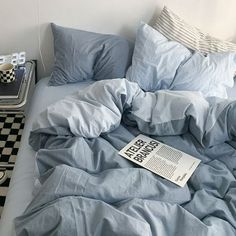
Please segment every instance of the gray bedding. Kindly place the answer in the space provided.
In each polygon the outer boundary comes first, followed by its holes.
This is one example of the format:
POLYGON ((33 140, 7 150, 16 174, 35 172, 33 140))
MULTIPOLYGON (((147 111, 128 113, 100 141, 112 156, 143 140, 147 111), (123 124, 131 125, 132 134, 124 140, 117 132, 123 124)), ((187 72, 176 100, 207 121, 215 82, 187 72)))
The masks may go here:
POLYGON ((135 84, 123 79, 116 79, 107 81, 101 81, 94 84, 82 91, 77 92, 50 106, 40 115, 34 124, 29 140, 30 144, 37 152, 36 160, 39 173, 40 186, 35 190, 35 197, 22 216, 16 218, 15 223, 17 235, 157 235, 165 236, 232 235, 236 234, 236 158, 235 143, 236 127, 235 120, 236 110, 234 101, 213 98, 206 100, 199 93, 185 92, 161 91, 154 93, 145 93, 135 84), (190 154, 202 160, 202 161, 185 187, 181 188, 147 170, 140 168, 118 155, 118 151, 122 148, 139 133, 143 133, 190 154))

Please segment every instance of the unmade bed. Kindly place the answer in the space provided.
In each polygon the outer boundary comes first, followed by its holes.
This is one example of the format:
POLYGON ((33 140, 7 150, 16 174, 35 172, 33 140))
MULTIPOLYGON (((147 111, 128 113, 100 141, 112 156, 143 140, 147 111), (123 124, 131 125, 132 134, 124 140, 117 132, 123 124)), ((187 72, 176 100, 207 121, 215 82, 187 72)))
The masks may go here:
MULTIPOLYGON (((174 214, 179 214, 183 217, 184 223, 187 223, 184 215, 181 214, 181 208, 177 211, 175 207, 173 209, 171 208, 177 204, 176 207, 180 204, 188 204, 190 198, 190 190, 196 193, 195 198, 200 198, 199 200, 195 200, 194 202, 201 202, 201 196, 206 199, 202 203, 202 214, 206 214, 205 210, 209 211, 209 209, 212 209, 212 214, 209 219, 212 222, 208 225, 207 215, 205 223, 201 223, 206 229, 207 234, 212 229, 208 229, 212 223, 213 231, 218 230, 220 233, 221 227, 225 228, 224 224, 216 223, 220 227, 213 229, 215 227, 213 218, 222 218, 226 220, 228 216, 229 212, 222 213, 218 212, 221 208, 221 201, 217 196, 218 200, 214 199, 215 206, 211 205, 214 203, 210 200, 207 200, 207 196, 214 196, 219 194, 223 194, 219 192, 215 192, 214 188, 218 189, 219 188, 222 192, 224 188, 224 194, 229 197, 230 197, 230 191, 233 191, 234 187, 233 182, 229 183, 228 181, 232 178, 229 173, 227 174, 228 169, 220 164, 222 160, 219 154, 224 152, 224 155, 230 151, 233 155, 232 157, 228 156, 227 158, 225 155, 223 162, 227 163, 228 158, 231 162, 234 155, 234 149, 227 147, 224 145, 223 149, 218 147, 216 150, 208 149, 204 154, 202 148, 198 146, 198 150, 194 150, 188 147, 189 144, 194 145, 194 141, 188 141, 190 137, 186 134, 181 137, 160 137, 160 140, 165 142, 169 144, 175 145, 175 147, 183 149, 189 153, 198 157, 201 157, 203 162, 211 164, 209 165, 205 165, 205 169, 206 167, 208 172, 204 171, 204 166, 200 172, 201 173, 196 174, 190 182, 189 187, 182 188, 174 186, 174 184, 169 183, 159 177, 153 176, 153 174, 147 173, 144 174, 140 168, 139 172, 139 176, 133 175, 131 169, 127 172, 127 168, 132 168, 132 166, 127 163, 124 163, 120 160, 113 160, 116 164, 111 168, 116 168, 115 166, 123 165, 124 170, 119 168, 117 169, 122 172, 119 180, 117 179, 116 175, 111 173, 108 180, 105 177, 102 182, 97 182, 95 178, 95 182, 91 182, 91 186, 86 185, 88 189, 91 188, 90 192, 83 191, 82 196, 86 196, 87 193, 91 195, 86 197, 94 199, 97 194, 105 201, 112 204, 114 200, 113 204, 122 212, 128 205, 124 206, 129 203, 123 203, 124 205, 122 207, 122 201, 118 205, 121 204, 120 209, 117 205, 116 200, 119 202, 120 195, 124 194, 126 196, 132 196, 133 193, 136 197, 132 200, 134 209, 128 214, 132 215, 127 218, 124 212, 122 214, 124 218, 123 219, 118 216, 116 220, 121 223, 125 220, 128 221, 127 224, 130 228, 130 221, 129 217, 135 217, 133 210, 135 209, 136 215, 138 222, 132 221, 134 228, 130 229, 133 234, 133 232, 140 233, 149 232, 149 230, 145 224, 140 228, 134 224, 142 223, 138 219, 140 218, 140 214, 147 217, 153 217, 154 212, 151 213, 151 209, 157 207, 155 211, 155 216, 151 221, 156 218, 157 222, 151 224, 151 226, 153 235, 158 235, 157 232, 164 233, 161 235, 165 235, 167 226, 161 224, 164 222, 157 217, 161 214, 163 218, 168 211, 169 216, 173 213, 172 218, 173 216, 178 217, 174 214), (141 187, 146 193, 154 191, 155 192, 150 195, 155 194, 151 197, 151 201, 140 200, 148 196, 144 193, 139 192, 141 187), (134 186, 131 188, 125 189, 125 185, 122 187, 125 181, 130 184, 130 180, 134 186), (158 228, 159 231, 155 232, 155 229, 152 228, 156 225, 164 227, 162 230, 158 228), (111 193, 111 196, 107 191, 112 187, 108 184, 113 184, 114 192, 111 193), (218 161, 211 160, 208 156, 212 156, 213 155, 219 158, 218 161), (157 184, 156 181, 160 181, 158 187, 153 189, 151 185, 155 186, 157 184), (144 210, 142 214, 138 210, 141 205, 144 210), (96 192, 99 188, 103 189, 102 193, 98 193, 96 192), (112 175, 116 181, 112 182, 112 175), (114 185, 119 185, 118 189, 114 187, 114 185), (161 212, 163 213, 158 212, 157 214, 158 209, 162 209, 161 212), (213 187, 212 183, 217 184, 213 187), (138 177, 138 181, 134 179, 138 177), (155 202, 155 198, 157 198, 157 202, 155 202), (208 155, 207 159, 205 155, 208 155), (204 155, 206 159, 204 161, 204 155), (200 189, 204 186, 204 189, 200 189), (122 191, 126 191, 123 194, 122 191), (122 180, 121 176, 124 178, 122 180), (92 194, 94 190, 94 195, 92 194), (169 203, 164 203, 166 201, 169 203), (98 189, 95 187, 98 186, 98 189), (137 205, 138 207, 136 210, 137 205)), ((32 199, 32 193, 35 177, 35 164, 34 153, 28 145, 28 140, 29 132, 31 128, 32 122, 38 115, 38 113, 45 109, 48 105, 56 101, 67 94, 72 92, 74 90, 82 89, 88 86, 92 82, 87 82, 83 83, 78 86, 74 86, 68 85, 61 87, 57 87, 55 88, 47 86, 48 79, 42 79, 39 83, 35 92, 29 113, 28 120, 26 123, 26 130, 25 128, 22 141, 24 145, 20 150, 16 167, 11 184, 7 198, 6 207, 4 211, 2 220, 1 225, 1 235, 11 235, 14 231, 13 222, 12 220, 17 216, 22 214, 26 207, 32 199), (47 96, 45 100, 44 94, 53 94, 53 96, 47 96)), ((116 147, 121 145, 122 146, 126 139, 132 138, 136 131, 132 134, 133 133, 126 132, 126 137, 118 137, 124 133, 124 127, 117 128, 117 132, 115 131, 109 135, 103 135, 104 140, 101 142, 107 142, 109 139, 111 142, 117 141, 117 143, 112 145, 116 147)), ((199 225, 200 222, 197 218, 201 216, 195 216, 195 226, 193 225, 188 229, 187 224, 183 227, 187 229, 187 233, 193 230, 196 236, 196 230, 200 230, 199 225)), ((86 178, 86 176, 73 176, 69 176, 69 174, 73 173, 73 169, 69 169, 66 175, 69 179, 72 178, 71 180, 75 181, 75 183, 84 182, 82 177, 86 178)), ((107 215, 106 214, 108 210, 101 207, 101 216, 98 212, 94 212, 91 210, 86 214, 96 214, 96 217, 101 217, 100 220, 106 225, 104 222, 103 214, 107 215)), ((101 234, 104 235, 112 235, 108 233, 114 233, 114 235, 119 235, 120 230, 113 225, 111 226, 115 228, 108 229, 105 230, 101 225, 102 229, 109 234, 101 234)), ((109 160, 104 161, 101 154, 100 160, 105 166, 98 166, 96 168, 106 169, 106 168, 110 169, 105 165, 112 165, 112 162, 109 163, 109 160)), ((193 213, 195 209, 195 207, 200 208, 201 205, 192 205, 188 210, 193 213)), ((45 161, 45 166, 42 165, 41 168, 49 168, 48 165, 54 165, 49 161, 45 161)), ((56 180, 59 176, 55 176, 51 184, 55 184, 56 187, 59 187, 56 180)), ((89 226, 92 233, 92 222, 88 220, 89 226)), ((171 235, 175 232, 181 232, 181 230, 174 229, 171 234, 171 235)), ((70 192, 69 187, 71 183, 69 183, 66 191, 70 192)), ((50 158, 56 157, 52 152, 50 158)), ((36 198, 36 202, 40 202, 40 198, 36 198)), ((89 171, 90 164, 86 164, 89 171)), ((80 204, 84 204, 87 202, 77 203, 82 207, 80 204)), ((110 151, 109 149, 106 150, 111 152, 113 150, 111 147, 110 151)), ((36 142, 40 142, 40 139, 36 139, 36 142)), ((100 164, 94 160, 97 166, 100 164)), ((56 191, 53 189, 53 185, 51 185, 52 191, 56 191)), ((225 196, 221 195, 220 199, 221 197, 223 200, 225 196)), ((26 220, 25 224, 31 224, 26 220)), ((66 227, 65 230, 73 230, 66 227)), ((79 219, 74 214, 75 219, 79 219)), ((59 232, 64 232, 61 228, 59 232)), ((75 190, 79 192, 79 189, 72 189, 75 190)), ((194 223, 191 219, 190 224, 194 223)), ((42 219, 39 218, 39 221, 42 222, 42 219)), ((33 224, 34 229, 37 226, 33 224)), ((231 233, 229 230, 229 235, 233 235, 231 233)), ((38 192, 36 195, 41 196, 38 192)), ((69 163, 73 163, 72 159, 69 163)), ((65 174, 59 172, 60 175, 65 174)), ((38 225, 42 225, 38 221, 38 225)), ((83 228, 81 232, 85 232, 83 228)), ((124 229, 127 230, 127 229, 124 225, 124 229)), ((40 157, 38 156, 37 158, 42 158, 42 156, 40 157)), ((75 192, 71 195, 74 196, 75 192)), ((68 160, 64 162, 68 163, 68 160)), ((139 169, 138 167, 133 169, 139 169)), ((94 178, 97 176, 94 174, 94 178)), ((63 199, 66 199, 65 195, 63 199)), ((114 214, 113 217, 117 217, 114 214)), ((64 223, 68 223, 66 220, 64 223)), ((111 156, 109 158, 113 159, 111 156)), ((148 221, 150 224, 150 219, 148 221)), ((94 223, 95 225, 99 223, 94 223)), ((63 225, 62 223, 58 225, 63 225)), ((59 195, 59 192, 56 194, 59 195)), ((59 159, 63 157, 59 157, 59 159)), ((57 171, 61 169, 59 168, 57 171)), ((86 211, 84 207, 84 211, 86 211)), ((173 225, 173 221, 171 224, 173 225)), ((45 226, 41 228, 45 228, 45 226)), ((80 230, 79 228, 76 230, 80 230)), ((79 231, 75 231, 78 233, 79 231)), ((232 213, 233 215, 233 208, 232 213)), ((76 157, 79 158, 79 156, 76 157)), ((102 202, 99 203, 102 204, 102 202)), ((82 216, 85 217, 85 215, 82 216)), ((130 234, 126 233, 128 235, 130 234)))
POLYGON ((195 41, 184 41, 183 35, 178 39, 179 32, 172 35, 163 26, 168 20, 175 23, 180 19, 165 6, 159 19, 153 27, 141 22, 138 28, 134 48, 123 38, 113 35, 107 35, 61 27, 51 24, 54 40, 55 64, 51 78, 41 79, 38 83, 28 112, 20 148, 1 220, 0 235, 108 235, 158 235, 165 236, 236 235, 235 190, 236 146, 235 142, 236 86, 233 79, 236 69, 235 45, 213 39, 212 44, 206 43, 198 31, 201 42, 194 45, 195 41), (117 153, 140 133, 147 135, 164 143, 198 158, 201 162, 186 185, 182 188, 159 176, 126 160, 117 153))

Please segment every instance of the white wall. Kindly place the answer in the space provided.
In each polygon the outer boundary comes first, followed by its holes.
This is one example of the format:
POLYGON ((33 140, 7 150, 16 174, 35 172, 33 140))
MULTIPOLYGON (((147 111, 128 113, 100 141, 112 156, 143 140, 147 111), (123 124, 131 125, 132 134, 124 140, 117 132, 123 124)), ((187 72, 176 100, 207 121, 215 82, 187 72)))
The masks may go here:
POLYGON ((148 22, 158 15, 165 4, 178 14, 184 18, 190 23, 211 34, 219 38, 236 42, 236 0, 66 0, 8 0, 6 1, 0 0, 0 55, 21 51, 26 51, 28 59, 39 59, 39 73, 40 77, 45 76, 50 74, 53 63, 53 57, 52 36, 49 22, 53 22, 60 25, 73 27, 87 30, 105 33, 118 33, 127 37, 133 40, 138 23, 142 20, 148 22), (42 53, 46 67, 44 72, 39 54, 38 31, 40 30, 42 53), (15 14, 11 17, 9 14, 15 14))

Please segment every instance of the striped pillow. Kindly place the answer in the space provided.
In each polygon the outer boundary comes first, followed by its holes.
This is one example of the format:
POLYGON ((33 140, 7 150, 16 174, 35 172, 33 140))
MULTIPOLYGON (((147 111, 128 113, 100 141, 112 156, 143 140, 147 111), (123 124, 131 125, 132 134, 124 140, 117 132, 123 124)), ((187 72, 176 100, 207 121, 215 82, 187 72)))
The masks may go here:
POLYGON ((160 16, 157 19, 153 26, 157 30, 170 40, 176 41, 193 50, 198 51, 202 53, 225 52, 236 52, 236 44, 230 43, 232 42, 223 41, 213 37, 208 34, 203 33, 197 28, 188 24, 182 19, 170 10, 165 6, 162 11, 160 16))

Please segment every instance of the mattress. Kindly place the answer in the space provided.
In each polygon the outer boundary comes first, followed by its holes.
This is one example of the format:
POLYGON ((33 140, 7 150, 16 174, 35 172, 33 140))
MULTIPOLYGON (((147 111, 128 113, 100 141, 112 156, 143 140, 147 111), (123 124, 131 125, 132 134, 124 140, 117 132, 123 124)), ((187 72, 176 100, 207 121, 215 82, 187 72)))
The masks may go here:
POLYGON ((15 235, 13 224, 13 219, 17 216, 21 215, 32 198, 32 190, 34 185, 35 175, 35 164, 34 159, 35 153, 32 149, 28 144, 28 138, 32 123, 39 113, 47 107, 48 105, 73 92, 86 87, 93 82, 89 81, 72 84, 57 87, 47 86, 49 78, 45 78, 40 80, 37 85, 28 110, 26 117, 25 126, 21 142, 21 146, 19 150, 15 167, 13 173, 5 204, 0 223, 0 235, 15 235))
MULTIPOLYGON (((15 168, 13 174, 1 220, 0 225, 0 235, 15 235, 13 224, 13 219, 17 216, 21 215, 32 198, 32 191, 35 183, 36 175, 34 158, 35 154, 31 147, 28 144, 28 139, 29 133, 31 129, 32 123, 39 113, 43 110, 50 104, 58 100, 68 94, 72 93, 77 90, 82 89, 93 83, 93 81, 89 81, 55 87, 49 87, 47 84, 49 78, 45 78, 40 80, 37 85, 28 111, 25 124, 25 128, 23 134, 21 142, 21 146, 19 151, 15 168)), ((230 98, 236 98, 236 83, 234 87, 228 91, 230 98)))

